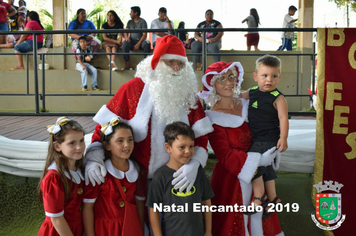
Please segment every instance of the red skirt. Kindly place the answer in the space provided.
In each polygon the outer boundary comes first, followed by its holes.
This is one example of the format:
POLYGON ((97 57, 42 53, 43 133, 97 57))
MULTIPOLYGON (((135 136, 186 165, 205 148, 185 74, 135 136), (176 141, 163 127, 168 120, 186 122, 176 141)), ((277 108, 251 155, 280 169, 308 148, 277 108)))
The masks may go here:
POLYGON ((247 34, 247 46, 258 46, 260 37, 259 38, 259 33, 249 33, 251 34, 247 34))

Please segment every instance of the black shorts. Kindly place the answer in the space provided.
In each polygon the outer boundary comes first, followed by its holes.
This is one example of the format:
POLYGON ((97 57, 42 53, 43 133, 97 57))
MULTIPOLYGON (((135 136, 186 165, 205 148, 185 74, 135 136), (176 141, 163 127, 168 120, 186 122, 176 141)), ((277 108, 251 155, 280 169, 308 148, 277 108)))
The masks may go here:
MULTIPOLYGON (((258 167, 253 178, 251 179, 253 180, 261 176, 263 176, 264 183, 265 182, 271 180, 273 180, 277 178, 277 176, 274 169, 273 169, 272 165, 268 165, 270 166, 262 166, 258 167)), ((253 143, 249 151, 252 152, 257 152, 262 154, 263 153, 269 149, 275 146, 276 146, 276 142, 256 142, 254 143, 253 143)))

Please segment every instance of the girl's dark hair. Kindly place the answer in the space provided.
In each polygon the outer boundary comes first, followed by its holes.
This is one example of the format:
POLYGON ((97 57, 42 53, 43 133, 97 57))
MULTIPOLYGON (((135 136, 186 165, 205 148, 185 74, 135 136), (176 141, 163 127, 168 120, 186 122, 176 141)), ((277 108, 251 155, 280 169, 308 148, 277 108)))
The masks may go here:
POLYGON ((185 23, 184 21, 181 21, 178 26, 178 29, 184 29, 185 23))
POLYGON ((251 14, 254 18, 257 25, 258 28, 259 23, 260 25, 259 16, 256 9, 255 8, 251 8, 250 11, 251 14))
POLYGON ((77 16, 75 20, 76 24, 75 29, 80 29, 82 23, 79 22, 78 17, 79 13, 83 11, 87 11, 85 9, 81 8, 80 7, 77 11, 76 16, 77 16))
MULTIPOLYGON (((72 186, 69 186, 65 172, 67 172, 72 180, 73 178, 70 173, 68 166, 68 159, 61 152, 57 152, 54 147, 54 142, 57 142, 59 144, 63 143, 67 134, 71 131, 77 131, 82 132, 85 136, 85 131, 82 127, 77 121, 73 120, 69 120, 65 125, 61 125, 61 129, 58 133, 50 135, 49 145, 48 148, 48 152, 44 169, 38 185, 38 199, 39 203, 43 204, 43 196, 42 192, 40 188, 41 183, 48 171, 48 167, 53 163, 55 163, 58 172, 62 181, 64 189, 65 197, 65 202, 69 199, 72 186)), ((81 160, 77 160, 75 164, 76 168, 81 168, 83 159, 79 159, 81 160)))
MULTIPOLYGON (((133 137, 133 134, 134 136, 132 127, 128 124, 122 121, 119 121, 118 124, 112 127, 113 131, 113 132, 108 135, 105 135, 102 131, 100 137, 101 137, 101 141, 102 143, 107 142, 108 144, 115 133, 117 129, 129 129, 133 137)), ((104 151, 105 157, 104 161, 110 159, 111 159, 111 152, 106 150, 104 147, 104 151)), ((139 172, 140 169, 140 166, 138 162, 134 159, 132 155, 131 154, 130 159, 134 163, 136 168, 139 172)))
POLYGON ((26 15, 32 20, 37 21, 42 28, 43 30, 44 28, 41 23, 38 13, 35 11, 31 11, 26 15))
POLYGON ((120 18, 114 10, 111 10, 106 14, 111 13, 114 15, 115 19, 114 22, 115 20, 115 23, 120 27, 118 28, 122 28, 124 27, 123 23, 120 18))

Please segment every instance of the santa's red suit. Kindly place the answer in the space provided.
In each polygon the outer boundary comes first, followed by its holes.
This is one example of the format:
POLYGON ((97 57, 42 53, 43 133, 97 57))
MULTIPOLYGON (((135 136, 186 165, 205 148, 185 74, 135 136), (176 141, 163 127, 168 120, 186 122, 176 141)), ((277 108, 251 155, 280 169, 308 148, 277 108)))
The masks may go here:
MULTIPOLYGON (((134 132, 135 146, 133 153, 134 158, 141 163, 144 167, 148 169, 148 178, 151 178, 156 170, 168 162, 169 156, 164 147, 165 140, 163 134, 165 123, 159 122, 158 117, 152 114, 154 109, 148 89, 148 87, 141 78, 134 78, 123 85, 109 102, 101 108, 93 119, 98 123, 92 138, 93 143, 89 146, 101 145, 100 141, 101 125, 108 123, 114 117, 119 117, 132 126, 134 132)), ((202 166, 205 166, 207 158, 207 151, 206 149, 208 138, 207 134, 212 131, 212 127, 210 121, 206 116, 199 100, 197 100, 197 108, 193 110, 187 115, 183 111, 180 120, 190 125, 194 131, 196 136, 195 143, 195 153, 193 158, 199 161, 202 166)))

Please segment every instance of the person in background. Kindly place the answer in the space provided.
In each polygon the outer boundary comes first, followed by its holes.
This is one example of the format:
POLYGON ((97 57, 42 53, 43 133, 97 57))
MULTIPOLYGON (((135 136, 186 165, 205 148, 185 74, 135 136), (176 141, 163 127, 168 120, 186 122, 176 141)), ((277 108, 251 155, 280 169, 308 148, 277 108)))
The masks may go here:
MULTIPOLYGON (((206 41, 207 47, 207 51, 211 53, 220 53, 221 43, 221 39, 224 33, 222 32, 205 32, 206 34, 206 41)), ((205 18, 206 20, 199 23, 197 27, 197 29, 203 29, 210 28, 214 29, 217 28, 222 28, 222 24, 218 21, 213 19, 214 14, 212 10, 208 9, 205 13, 205 18)), ((200 53, 202 52, 202 48, 203 38, 200 32, 196 31, 198 32, 195 32, 195 38, 198 40, 194 42, 193 43, 191 47, 192 53, 200 53)), ((200 55, 193 55, 196 70, 202 70, 201 57, 200 55)), ((213 58, 215 62, 220 61, 220 55, 214 55, 213 58)))
MULTIPOLYGON (((122 52, 127 53, 131 50, 138 50, 140 49, 144 51, 142 52, 148 53, 151 51, 150 47, 150 43, 147 39, 147 32, 131 32, 130 34, 126 33, 124 33, 125 40, 122 47, 122 52)), ((141 13, 140 7, 136 6, 132 6, 131 9, 130 14, 131 20, 129 20, 127 24, 126 29, 147 29, 147 24, 145 20, 144 19, 140 17, 141 13)), ((122 69, 125 70, 129 70, 131 69, 130 64, 130 60, 129 55, 124 55, 125 65, 126 66, 122 69)), ((147 56, 146 54, 145 57, 147 56)))
POLYGON ((87 37, 83 36, 82 36, 78 39, 79 43, 79 46, 76 51, 77 55, 76 70, 77 70, 82 73, 81 74, 82 85, 81 86, 82 91, 88 91, 87 87, 88 73, 92 73, 92 90, 97 91, 101 90, 98 88, 97 81, 97 69, 89 63, 93 57, 92 52, 87 46, 87 37))
POLYGON ((75 20, 69 23, 68 30, 75 30, 79 32, 77 33, 70 34, 72 41, 72 52, 75 53, 79 43, 78 41, 79 37, 84 36, 82 35, 86 36, 87 40, 89 43, 93 52, 99 52, 99 45, 100 45, 98 41, 95 37, 96 33, 80 33, 80 30, 97 30, 92 21, 88 20, 87 19, 86 10, 81 8, 77 10, 77 16, 75 20))
POLYGON ((81 125, 75 120, 68 119, 68 117, 59 117, 55 124, 47 127, 50 136, 48 152, 43 173, 40 179, 40 183, 38 193, 38 201, 43 204, 46 217, 39 230, 38 236, 56 236, 61 235, 82 236, 83 232, 82 212, 81 211, 83 196, 84 178, 81 170, 82 160, 85 150, 85 145, 84 138, 85 132, 81 125))
POLYGON ((19 0, 19 7, 17 11, 18 13, 17 21, 18 25, 18 27, 22 29, 22 31, 25 27, 27 12, 26 4, 25 0, 19 0))
MULTIPOLYGON (((18 21, 18 15, 17 13, 18 6, 15 6, 14 4, 15 0, 10 0, 6 1, 16 10, 16 13, 13 15, 12 15, 10 10, 7 11, 8 14, 10 14, 10 16, 8 15, 9 32, 10 31, 17 31, 19 30, 18 21)), ((15 35, 15 37, 17 36, 16 40, 17 39, 21 36, 19 35, 15 35)))
MULTIPOLYGON (((178 38, 183 42, 184 46, 185 44, 189 38, 189 35, 187 31, 179 31, 178 34, 178 38)), ((182 20, 179 24, 177 29, 185 29, 185 22, 183 21, 182 20)))
MULTIPOLYGON (((278 51, 282 51, 285 49, 288 51, 292 51, 293 49, 292 40, 293 42, 294 36, 294 32, 292 31, 284 31, 286 32, 282 32, 282 45, 276 50, 278 51)), ((294 16, 297 9, 295 6, 291 5, 288 10, 288 14, 286 14, 283 20, 283 24, 282 28, 295 28, 295 22, 299 19, 293 19, 292 16, 294 16)))
MULTIPOLYGON (((245 34, 247 46, 247 50, 249 51, 251 50, 251 46, 254 46, 255 51, 259 51, 258 46, 260 37, 258 31, 250 31, 246 34, 245 34)), ((255 8, 251 8, 250 11, 250 15, 242 21, 242 23, 247 22, 248 28, 257 28, 260 23, 259 16, 256 9, 255 8)))
MULTIPOLYGON (((165 7, 161 7, 159 10, 158 14, 159 18, 154 19, 151 23, 151 29, 174 29, 174 25, 173 21, 169 20, 169 19, 167 15, 167 10, 165 7)), ((152 38, 153 48, 155 47, 156 41, 157 38, 165 36, 171 33, 168 32, 170 31, 166 32, 158 32, 152 33, 152 38)))
MULTIPOLYGON (((122 44, 122 33, 113 32, 111 33, 103 33, 103 41, 102 46, 104 50, 108 53, 117 53, 119 49, 122 44)), ((121 20, 115 11, 111 10, 107 13, 107 22, 106 22, 102 25, 102 29, 110 29, 114 30, 117 29, 123 29, 123 24, 121 20)), ((114 54, 112 55, 107 55, 107 57, 109 61, 109 63, 111 63, 111 67, 112 71, 114 71, 118 70, 118 69, 115 63, 116 55, 114 54)))
MULTIPOLYGON (((25 53, 31 51, 33 51, 33 35, 31 34, 26 34, 26 31, 43 31, 44 29, 39 18, 38 12, 32 11, 28 13, 27 18, 27 23, 24 32, 21 36, 19 40, 12 43, 4 44, 0 45, 0 48, 14 48, 18 65, 14 67, 13 66, 10 70, 14 71, 15 70, 24 70, 23 59, 23 55, 19 53, 25 53)), ((38 34, 36 40, 37 38, 37 48, 42 48, 43 44, 44 36, 44 34, 38 34)))
MULTIPOLYGON (((11 17, 15 16, 17 12, 15 8, 10 4, 3 2, 3 0, 0 0, 0 31, 9 31, 8 21, 11 17), (9 11, 9 15, 8 13, 9 11)), ((0 35, 0 44, 5 44, 6 42, 6 35, 0 35)))

